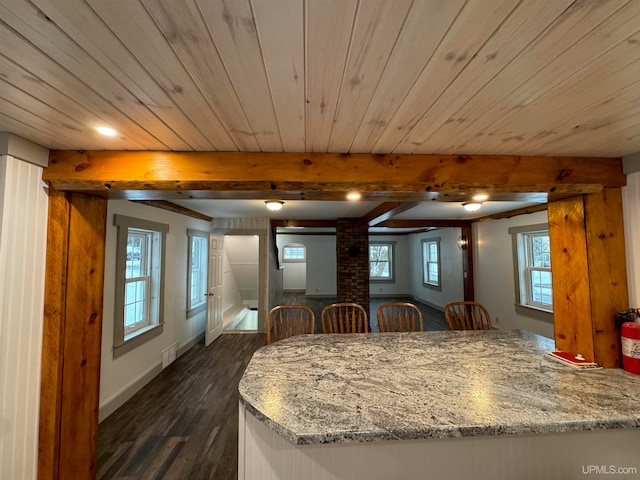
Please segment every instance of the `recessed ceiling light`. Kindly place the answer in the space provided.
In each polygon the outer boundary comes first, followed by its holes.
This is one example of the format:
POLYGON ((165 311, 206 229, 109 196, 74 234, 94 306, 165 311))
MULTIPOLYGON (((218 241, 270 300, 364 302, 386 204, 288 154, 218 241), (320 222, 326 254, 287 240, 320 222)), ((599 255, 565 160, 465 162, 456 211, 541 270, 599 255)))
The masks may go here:
POLYGON ((462 205, 464 209, 471 212, 476 211, 480 209, 482 205, 482 203, 476 202, 466 202, 468 203, 463 203, 462 205))
POLYGON ((484 193, 480 193, 473 196, 472 199, 477 202, 482 202, 488 199, 489 197, 489 195, 484 193))
POLYGON ((112 128, 104 126, 100 126, 96 129, 101 135, 113 137, 117 134, 116 130, 112 128))
POLYGON ((265 204, 267 208, 271 211, 277 211, 281 209, 284 203, 285 202, 273 200, 268 200, 270 201, 265 201, 265 204))
POLYGON ((360 200, 361 196, 362 195, 358 192, 352 191, 354 192, 349 192, 347 195, 347 199, 351 201, 355 201, 360 200))

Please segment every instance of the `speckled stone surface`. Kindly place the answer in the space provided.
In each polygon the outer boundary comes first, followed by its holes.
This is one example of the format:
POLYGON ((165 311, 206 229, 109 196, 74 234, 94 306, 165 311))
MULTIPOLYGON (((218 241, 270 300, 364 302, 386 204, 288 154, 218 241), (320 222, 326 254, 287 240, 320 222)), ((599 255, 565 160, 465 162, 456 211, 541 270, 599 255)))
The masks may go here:
POLYGON ((240 400, 255 417, 295 444, 316 444, 556 432, 640 427, 640 377, 618 369, 604 369, 579 372, 545 357, 545 352, 553 349, 553 341, 528 332, 495 330, 486 332, 437 332, 336 335, 312 335, 289 338, 262 348, 255 353, 239 384, 240 400))

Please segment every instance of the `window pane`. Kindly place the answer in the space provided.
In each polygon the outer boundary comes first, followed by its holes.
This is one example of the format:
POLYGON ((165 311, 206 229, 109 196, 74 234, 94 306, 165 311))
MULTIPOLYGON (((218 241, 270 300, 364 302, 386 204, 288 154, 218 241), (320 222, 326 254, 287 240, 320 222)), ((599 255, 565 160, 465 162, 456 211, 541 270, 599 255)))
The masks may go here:
POLYGON ((125 300, 124 304, 125 314, 125 327, 130 327, 140 322, 146 322, 147 282, 146 278, 145 279, 132 282, 127 282, 125 288, 125 300))
POLYGON ((370 277, 382 277, 386 278, 390 276, 389 266, 389 262, 370 262, 370 277))
POLYGON ((552 305, 552 295, 551 276, 551 272, 534 270, 530 272, 531 289, 532 295, 532 301, 536 303, 548 305, 552 305))
POLYGON ((550 268, 551 264, 550 259, 550 253, 549 236, 531 236, 532 262, 532 267, 537 267, 550 268))
POLYGON ((288 245, 283 248, 283 260, 305 260, 305 247, 301 245, 299 246, 292 246, 288 245))
POLYGON ((437 243, 431 241, 428 245, 429 251, 429 259, 428 257, 429 262, 436 262, 437 260, 438 252, 437 248, 437 243))
POLYGON ((388 245, 370 245, 369 250, 369 257, 370 261, 389 261, 389 249, 390 249, 388 245))
POLYGON ((438 267, 437 263, 429 263, 428 268, 428 279, 429 283, 433 283, 437 284, 438 282, 438 267))

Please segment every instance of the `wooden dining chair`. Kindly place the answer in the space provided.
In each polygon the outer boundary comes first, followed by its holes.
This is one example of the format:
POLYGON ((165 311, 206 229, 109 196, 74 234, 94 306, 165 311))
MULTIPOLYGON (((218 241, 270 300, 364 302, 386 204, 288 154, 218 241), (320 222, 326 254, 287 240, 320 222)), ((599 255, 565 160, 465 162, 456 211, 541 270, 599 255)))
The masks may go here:
POLYGON ((302 305, 281 305, 273 308, 269 311, 266 322, 267 338, 267 344, 286 338, 297 335, 306 334, 313 334, 315 326, 315 317, 313 312, 309 307, 302 305))
POLYGON ((399 332, 420 331, 424 331, 423 317, 421 311, 414 304, 405 302, 391 302, 381 305, 377 310, 377 319, 378 327, 380 332, 399 332))
POLYGON ((492 328, 490 316, 486 308, 480 303, 469 301, 462 301, 460 302, 454 302, 450 303, 445 306, 445 318, 448 324, 450 330, 491 330, 492 328))
POLYGON ((321 316, 323 333, 366 333, 370 332, 367 312, 361 305, 354 303, 336 303, 326 306, 322 311, 321 316))

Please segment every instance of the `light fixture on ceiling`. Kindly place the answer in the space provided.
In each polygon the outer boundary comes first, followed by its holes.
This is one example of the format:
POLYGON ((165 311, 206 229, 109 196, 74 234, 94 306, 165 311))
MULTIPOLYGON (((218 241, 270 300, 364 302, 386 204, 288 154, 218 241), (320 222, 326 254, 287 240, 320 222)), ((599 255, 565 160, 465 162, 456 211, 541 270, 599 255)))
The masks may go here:
POLYGON ((478 210, 481 208, 482 204, 481 202, 467 202, 462 204, 463 208, 468 211, 473 212, 478 210))
POLYGON ((281 209, 284 203, 283 201, 272 200, 264 201, 267 208, 271 211, 277 211, 281 209))
POLYGON ((472 199, 475 202, 481 202, 486 201, 489 197, 489 195, 485 193, 480 193, 473 196, 472 199))
POLYGON ((464 250, 463 251, 468 249, 468 239, 465 235, 461 235, 458 237, 458 241, 457 243, 460 250, 464 250))
POLYGON ((104 126, 100 126, 96 128, 97 132, 101 134, 102 135, 111 137, 116 136, 117 132, 115 129, 108 127, 104 126))
POLYGON ((361 197, 361 193, 356 191, 352 191, 347 194, 346 198, 351 201, 355 201, 360 200, 361 197))

